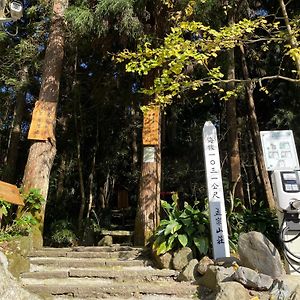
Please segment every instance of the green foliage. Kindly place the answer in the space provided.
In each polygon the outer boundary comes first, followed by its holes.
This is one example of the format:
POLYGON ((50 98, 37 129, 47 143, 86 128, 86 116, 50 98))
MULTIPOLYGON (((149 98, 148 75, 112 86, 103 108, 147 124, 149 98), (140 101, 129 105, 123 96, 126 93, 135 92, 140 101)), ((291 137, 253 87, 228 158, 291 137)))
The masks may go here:
POLYGON ((168 218, 161 220, 160 224, 154 236, 153 249, 160 255, 172 250, 173 251, 186 246, 190 247, 196 252, 201 255, 207 254, 209 247, 209 224, 207 211, 203 212, 196 208, 198 203, 195 203, 194 208, 185 201, 183 210, 178 208, 178 195, 173 193, 172 198, 173 202, 170 204, 162 199, 161 204, 168 218))
POLYGON ((62 247, 73 246, 77 244, 77 238, 73 230, 73 226, 72 223, 67 220, 60 220, 55 222, 54 222, 51 227, 51 233, 50 242, 52 246, 58 247, 62 247))
POLYGON ((65 15, 65 16, 67 20, 72 26, 74 31, 79 35, 83 35, 89 33, 93 28, 94 18, 92 12, 88 7, 82 6, 71 6, 67 11, 65 15))
POLYGON ((269 209, 262 208, 257 211, 252 211, 248 209, 238 212, 232 212, 228 218, 229 232, 231 232, 230 237, 229 235, 231 248, 235 251, 237 250, 237 245, 238 239, 241 233, 253 231, 258 231, 262 233, 276 245, 278 244, 278 222, 277 217, 274 211, 270 211, 269 209))
POLYGON ((30 189, 28 193, 22 193, 22 196, 24 200, 25 206, 23 210, 24 214, 28 212, 34 215, 38 212, 39 212, 42 206, 45 201, 43 197, 40 193, 40 190, 38 189, 30 189))
MULTIPOLYGON (((43 197, 40 193, 38 189, 30 189, 28 193, 24 194, 21 193, 25 205, 17 218, 14 219, 11 223, 7 222, 8 223, 5 227, 1 229, 0 234, 0 241, 10 239, 16 236, 24 236, 28 235, 31 231, 33 226, 38 225, 38 220, 35 214, 39 213, 42 206, 45 201, 43 197)), ((4 216, 8 216, 8 210, 12 206, 4 201, 1 201, 1 208, 4 216)))
POLYGON ((8 214, 8 212, 11 206, 12 205, 4 200, 0 199, 0 212, 3 216, 7 216, 8 214))
MULTIPOLYGON (((9 235, 11 239, 12 238, 16 236, 27 236, 31 231, 33 226, 38 224, 38 222, 36 218, 31 215, 27 214, 28 215, 22 215, 21 217, 14 220, 12 225, 11 226, 7 226, 4 233, 4 237, 6 234, 8 238, 9 235)), ((0 235, 1 237, 2 235, 2 234, 0 235)))
POLYGON ((86 36, 90 34, 95 34, 99 37, 107 33, 109 30, 118 32, 120 35, 124 34, 130 37, 135 37, 140 34, 142 29, 141 24, 134 11, 134 7, 135 1, 131 0, 102 0, 91 6, 87 1, 83 1, 76 5, 70 6, 66 14, 66 18, 73 32, 80 36, 86 36))
MULTIPOLYGON (((171 28, 171 32, 163 39, 163 44, 158 47, 154 47, 149 41, 143 42, 139 45, 136 52, 131 52, 126 49, 115 57, 116 62, 119 63, 126 61, 126 71, 136 73, 140 75, 147 75, 151 71, 160 69, 159 75, 155 78, 153 86, 148 89, 143 89, 142 92, 148 95, 155 95, 155 102, 161 105, 170 104, 174 98, 179 96, 184 90, 197 90, 205 84, 209 84, 221 92, 225 91, 219 86, 224 76, 219 67, 211 67, 212 61, 216 59, 222 51, 234 48, 241 40, 254 33, 257 28, 266 26, 266 20, 262 19, 250 20, 244 19, 230 26, 221 27, 218 31, 200 22, 191 21, 181 22, 176 26, 171 28), (202 70, 203 74, 203 78, 199 79, 194 78, 193 74, 186 72, 187 66, 196 66, 202 70), (195 36, 195 38, 186 38, 186 36, 195 36)), ((225 98, 232 97, 225 94, 225 98)))

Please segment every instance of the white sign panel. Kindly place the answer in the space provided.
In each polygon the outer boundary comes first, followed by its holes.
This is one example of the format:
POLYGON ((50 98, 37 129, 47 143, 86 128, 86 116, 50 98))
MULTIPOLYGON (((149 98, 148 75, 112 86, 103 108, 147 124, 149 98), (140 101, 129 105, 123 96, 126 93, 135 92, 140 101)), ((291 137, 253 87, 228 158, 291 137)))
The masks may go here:
POLYGON ((223 187, 219 153, 217 135, 215 126, 209 121, 207 121, 204 126, 203 131, 203 139, 205 163, 206 174, 207 190, 209 202, 210 214, 210 224, 213 246, 213 251, 214 259, 225 257, 229 257, 230 255, 227 226, 223 187))
POLYGON ((293 133, 291 130, 279 130, 277 131, 261 131, 260 133, 263 151, 264 159, 265 164, 268 171, 281 170, 294 170, 299 169, 299 165, 297 153, 294 140, 293 133))
POLYGON ((148 163, 155 162, 155 147, 144 147, 143 160, 144 163, 148 163))

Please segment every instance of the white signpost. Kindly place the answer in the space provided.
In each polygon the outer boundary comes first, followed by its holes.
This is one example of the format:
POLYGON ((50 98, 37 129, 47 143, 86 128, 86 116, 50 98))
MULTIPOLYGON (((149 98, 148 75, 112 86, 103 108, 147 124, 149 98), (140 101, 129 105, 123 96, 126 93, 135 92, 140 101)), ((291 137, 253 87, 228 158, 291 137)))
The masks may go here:
POLYGON ((208 199, 209 199, 210 219, 210 224, 213 247, 213 253, 214 259, 225 257, 229 257, 230 255, 227 226, 223 187, 221 171, 219 152, 216 128, 210 121, 204 123, 203 134, 203 140, 205 163, 207 187, 208 199))

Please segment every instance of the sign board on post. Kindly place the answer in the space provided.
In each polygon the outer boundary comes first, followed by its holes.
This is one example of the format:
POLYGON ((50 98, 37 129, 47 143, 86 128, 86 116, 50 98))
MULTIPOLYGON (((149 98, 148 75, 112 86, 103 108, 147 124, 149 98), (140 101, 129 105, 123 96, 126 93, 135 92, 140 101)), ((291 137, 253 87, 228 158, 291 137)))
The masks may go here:
POLYGON ((265 164, 268 171, 281 170, 295 170, 299 169, 299 163, 293 134, 292 130, 277 130, 275 131, 261 131, 260 133, 263 151, 264 159, 265 164))
POLYGON ((155 162, 155 149, 156 151, 155 147, 151 147, 147 146, 148 147, 144 147, 143 158, 143 162, 146 163, 151 163, 155 162))
POLYGON ((0 182, 0 199, 2 199, 10 203, 22 206, 24 206, 24 203, 22 198, 21 197, 18 189, 17 186, 1 181, 0 182))
POLYGON ((159 126, 160 108, 158 107, 152 107, 144 113, 143 130, 142 136, 143 140, 143 145, 158 145, 159 143, 159 126))
POLYGON ((35 107, 33 111, 32 119, 28 135, 28 139, 35 140, 46 140, 49 138, 54 137, 53 128, 53 120, 55 119, 56 107, 56 103, 52 102, 48 102, 39 100, 35 102, 35 107))
POLYGON ((204 123, 203 134, 203 140, 205 163, 206 174, 207 190, 209 202, 210 218, 210 224, 213 247, 213 253, 214 259, 225 257, 229 257, 230 255, 227 226, 223 187, 220 161, 216 127, 209 121, 204 123))

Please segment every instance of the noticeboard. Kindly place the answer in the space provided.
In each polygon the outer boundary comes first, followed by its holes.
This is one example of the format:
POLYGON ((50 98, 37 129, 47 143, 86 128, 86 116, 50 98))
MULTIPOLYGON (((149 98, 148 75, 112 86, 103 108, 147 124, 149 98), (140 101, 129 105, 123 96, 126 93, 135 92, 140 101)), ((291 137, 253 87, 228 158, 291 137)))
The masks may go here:
POLYGON ((38 100, 40 101, 36 101, 34 110, 33 111, 32 119, 28 135, 28 139, 35 140, 47 140, 48 138, 52 138, 54 134, 53 131, 53 122, 55 118, 56 114, 56 103, 54 102, 50 102, 44 101, 38 100))
POLYGON ((151 107, 144 113, 143 132, 143 145, 158 145, 159 143, 159 124, 160 108, 158 107, 151 107))
POLYGON ((22 198, 21 197, 18 189, 17 186, 1 181, 0 182, 0 199, 10 203, 22 206, 24 206, 24 203, 22 198))
POLYGON ((262 144, 264 159, 265 164, 268 171, 281 170, 295 170, 299 169, 299 163, 293 134, 292 130, 277 130, 275 131, 261 131, 260 134, 262 144))

